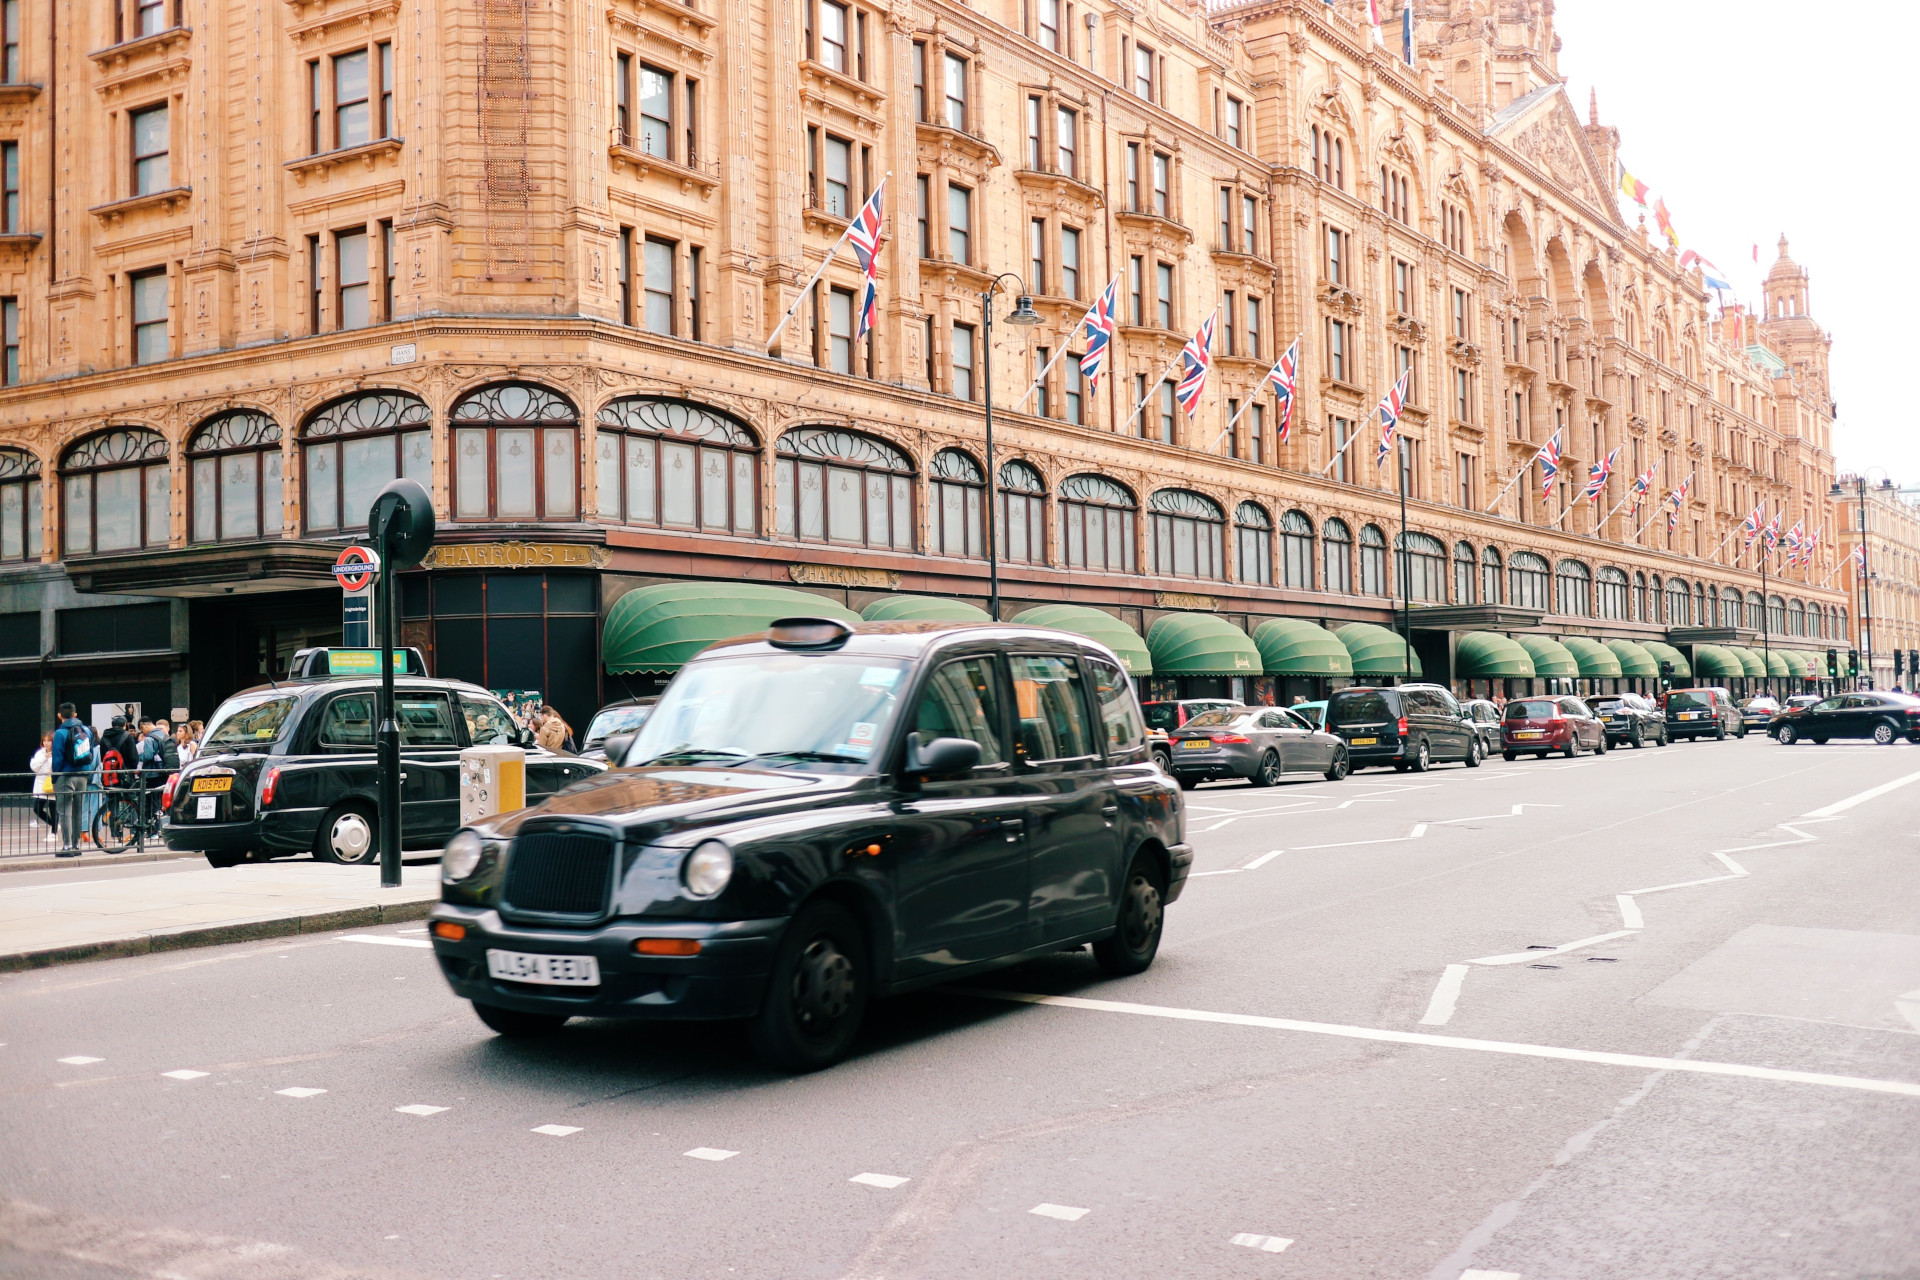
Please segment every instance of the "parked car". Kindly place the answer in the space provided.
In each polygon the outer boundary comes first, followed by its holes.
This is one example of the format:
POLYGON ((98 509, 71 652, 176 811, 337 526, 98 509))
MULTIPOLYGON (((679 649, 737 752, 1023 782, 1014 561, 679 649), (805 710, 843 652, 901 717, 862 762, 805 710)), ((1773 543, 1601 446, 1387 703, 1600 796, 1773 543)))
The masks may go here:
POLYGON ((1246 704, 1231 699, 1215 698, 1149 701, 1139 704, 1148 729, 1170 734, 1195 716, 1217 710, 1242 707, 1246 704))
POLYGON ((581 758, 604 761, 606 757, 604 746, 607 739, 616 735, 636 733, 658 700, 655 695, 642 698, 628 698, 609 704, 598 711, 591 720, 581 744, 581 758))
POLYGON ((1819 745, 1833 738, 1866 738, 1885 746, 1902 737, 1920 744, 1920 698, 1887 692, 1867 691, 1835 695, 1806 708, 1788 708, 1775 717, 1769 729, 1770 735, 1785 746, 1807 739, 1819 745))
POLYGON ((1433 763, 1460 762, 1473 769, 1485 758, 1480 736, 1449 690, 1440 685, 1410 684, 1391 687, 1356 686, 1337 691, 1328 699, 1327 731, 1347 743, 1351 768, 1391 764, 1397 771, 1425 772, 1433 763))
POLYGON ((1109 974, 1140 973, 1155 959, 1167 905, 1178 899, 1194 854, 1184 839, 1182 792, 1151 763, 1141 712, 1120 659, 1090 640, 1035 626, 790 619, 702 651, 676 676, 635 738, 610 738, 606 750, 622 766, 533 808, 461 829, 448 844, 429 934, 445 979, 491 1029, 512 1037, 553 1033, 574 1015, 665 1020, 744 1019, 757 1053, 786 1070, 823 1068, 849 1052, 868 1001, 1088 944, 1109 974))
POLYGON ((1670 690, 1663 696, 1662 705, 1667 733, 1670 739, 1709 737, 1723 741, 1729 734, 1744 738, 1746 726, 1729 692, 1722 686, 1670 690))
MULTIPOLYGON (((167 781, 161 795, 162 838, 169 849, 202 852, 214 867, 229 867, 254 856, 274 857, 311 851, 316 859, 351 864, 372 862, 377 856, 378 777, 374 749, 378 679, 358 676, 294 680, 247 690, 223 702, 208 722, 207 734, 195 759, 167 781)), ((404 849, 437 850, 460 825, 459 754, 467 745, 517 745, 526 749, 526 800, 532 804, 602 771, 604 764, 542 751, 489 691, 465 682, 421 677, 395 677, 395 713, 401 730, 401 835, 404 849)))
POLYGON ((1472 722, 1476 731, 1481 737, 1483 754, 1492 755, 1500 751, 1502 742, 1501 711, 1495 703, 1484 699, 1475 699, 1460 703, 1462 711, 1472 722))
POLYGON ((1256 787, 1274 786, 1285 773, 1315 773, 1337 782, 1349 773, 1346 744, 1337 737, 1317 730, 1289 709, 1274 707, 1249 707, 1217 710, 1194 717, 1170 735, 1174 776, 1184 789, 1221 778, 1246 778, 1256 787))
POLYGON ((1287 709, 1317 729, 1325 729, 1327 725, 1327 700, 1323 698, 1317 702, 1296 702, 1287 709))
POLYGON ((1737 704, 1741 714, 1743 731, 1758 729, 1764 732, 1768 727, 1771 721, 1782 709, 1778 700, 1769 695, 1763 694, 1753 696, 1737 704))
POLYGON ((1544 758, 1555 750, 1573 759, 1589 749, 1603 755, 1607 748, 1607 734, 1603 722, 1581 698, 1569 696, 1514 699, 1507 704, 1503 716, 1503 758, 1512 762, 1521 753, 1532 753, 1544 758))
POLYGON ((1625 743, 1637 749, 1649 741, 1664 747, 1669 742, 1664 713, 1653 701, 1638 694, 1627 693, 1594 698, 1589 707, 1602 721, 1609 744, 1625 743))

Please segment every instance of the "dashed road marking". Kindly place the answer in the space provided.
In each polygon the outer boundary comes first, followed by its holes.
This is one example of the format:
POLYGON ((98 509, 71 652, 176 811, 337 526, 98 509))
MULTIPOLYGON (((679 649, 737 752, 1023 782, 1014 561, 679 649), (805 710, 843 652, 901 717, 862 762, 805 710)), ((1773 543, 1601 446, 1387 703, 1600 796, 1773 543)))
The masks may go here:
POLYGON ((415 948, 431 948, 431 941, 389 936, 362 935, 342 935, 336 941, 415 948))
POLYGON ((276 1095, 299 1099, 303 1099, 324 1094, 328 1091, 322 1088, 302 1087, 292 1087, 275 1091, 276 1095))
POLYGON ((1450 1021, 1470 966, 1462 964, 1449 964, 1445 969, 1421 1021, 1421 1025, 1444 1025, 1450 1021))
POLYGON ((1265 865, 1286 851, 1277 849, 1261 855, 1246 864, 1241 870, 1251 871, 1256 870, 1265 865))
POLYGON ((1916 772, 1869 789, 1805 814, 1805 818, 1822 818, 1834 816, 1858 805, 1920 780, 1920 772, 1916 772))
POLYGON ((398 1113, 424 1117, 440 1113, 449 1110, 448 1107, 423 1104, 411 1104, 393 1108, 398 1113))
POLYGON ((581 1131, 581 1127, 550 1124, 534 1127, 529 1131, 547 1136, 564 1137, 581 1131))
POLYGON ((57 1061, 63 1064, 76 1066, 89 1065, 104 1061, 104 1058, 82 1055, 63 1057, 57 1061))
POLYGON ((1630 935, 1639 930, 1630 928, 1567 943, 1557 947, 1536 949, 1520 952, 1474 959, 1469 963, 1490 966, 1504 965, 1536 960, 1572 951, 1630 935))
POLYGON ((910 1179, 906 1177, 867 1172, 863 1172, 848 1179, 853 1183, 885 1189, 894 1189, 907 1183, 910 1179))
POLYGON ((1293 1243, 1293 1239, 1261 1235, 1252 1233, 1238 1233, 1232 1237, 1230 1243, 1251 1248, 1270 1253, 1282 1252, 1293 1243))
POLYGON ((723 1161, 734 1157, 741 1153, 736 1151, 702 1147, 697 1147, 682 1154, 686 1156, 697 1159, 715 1162, 723 1161))
POLYGON ((1625 928, 1637 930, 1644 927, 1644 920, 1641 912, 1632 895, 1626 894, 1618 894, 1616 899, 1622 918, 1622 923, 1625 928))
POLYGON ((181 1069, 161 1073, 163 1077, 183 1081, 188 1081, 205 1077, 211 1073, 189 1069, 181 1069))
POLYGON ((1070 1207, 1048 1203, 1042 1203, 1029 1210, 1030 1214, 1066 1221, 1077 1221, 1091 1211, 1085 1208, 1070 1207))

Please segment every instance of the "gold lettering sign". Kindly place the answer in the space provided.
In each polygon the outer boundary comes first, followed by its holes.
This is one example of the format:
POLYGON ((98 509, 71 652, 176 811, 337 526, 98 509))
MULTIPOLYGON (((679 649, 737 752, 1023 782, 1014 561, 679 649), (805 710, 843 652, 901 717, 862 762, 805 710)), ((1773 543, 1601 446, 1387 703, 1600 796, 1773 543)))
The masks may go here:
POLYGON ((1214 611, 1219 607, 1216 597, 1196 594, 1169 592, 1156 593, 1155 600, 1156 608, 1195 611, 1214 611))
POLYGON ((900 586, 900 575, 890 571, 842 566, 807 564, 793 564, 789 566, 790 579, 799 584, 894 590, 900 586))
POLYGON ((422 563, 422 567, 432 569, 486 568, 490 569, 553 568, 602 568, 611 560, 610 552, 604 547, 587 544, 509 542, 496 543, 440 544, 433 547, 422 563))

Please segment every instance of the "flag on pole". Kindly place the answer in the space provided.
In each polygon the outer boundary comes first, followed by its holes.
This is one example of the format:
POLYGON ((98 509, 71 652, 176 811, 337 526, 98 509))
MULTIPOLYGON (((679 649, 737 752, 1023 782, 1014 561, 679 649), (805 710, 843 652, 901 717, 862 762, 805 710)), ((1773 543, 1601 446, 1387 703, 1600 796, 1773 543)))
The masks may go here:
POLYGON ((1680 512, 1684 507, 1691 485, 1693 477, 1691 473, 1684 483, 1670 495, 1671 509, 1668 514, 1667 529, 1670 534, 1676 529, 1680 512))
POLYGON ((1679 248, 1679 238, 1672 224, 1669 212, 1661 198, 1656 198, 1653 207, 1655 221, 1658 228, 1673 248, 1679 248))
POLYGON ((1296 401, 1296 384, 1299 341, 1297 337, 1269 371, 1265 379, 1275 388, 1280 416, 1276 438, 1276 444, 1284 444, 1288 439, 1296 401))
POLYGON ((1411 0, 1404 0, 1401 12, 1402 28, 1403 58, 1408 66, 1414 66, 1414 39, 1415 29, 1413 7, 1411 0))
POLYGON ((1764 510, 1764 501, 1748 514, 1741 527, 1741 531, 1744 536, 1743 551, 1749 549, 1761 530, 1764 510))
POLYGON ((1784 534, 1784 541, 1787 548, 1787 563, 1789 567, 1797 566, 1805 544, 1803 521, 1797 521, 1795 525, 1784 534))
POLYGON ((1724 279, 1724 273, 1714 264, 1696 251, 1690 249, 1681 254, 1679 266, 1683 269, 1697 265, 1701 271, 1705 287, 1718 291, 1731 291, 1733 286, 1724 279))
POLYGON ((1552 489, 1560 468, 1560 434, 1557 430, 1552 438, 1539 450, 1536 456, 1542 467, 1542 498, 1543 502, 1551 497, 1552 489))
POLYGON ((1629 198, 1642 207, 1646 207, 1650 189, 1635 177, 1622 165, 1616 161, 1617 179, 1618 189, 1629 198))
POLYGON ((884 178, 847 228, 846 237, 852 246, 863 272, 863 288, 857 323, 856 341, 875 327, 877 308, 877 262, 884 231, 884 215, 883 198, 886 182, 884 178))
POLYGON ((1196 412, 1197 405, 1204 391, 1211 362, 1211 346, 1217 314, 1209 316, 1192 338, 1188 340, 1181 352, 1183 372, 1176 389, 1176 396, 1190 417, 1196 412))
POLYGON ((1595 503, 1607 484, 1620 449, 1616 447, 1603 460, 1591 465, 1589 479, 1584 490, 1584 496, 1590 504, 1595 503))
POLYGON ((1811 566, 1817 549, 1821 540, 1821 530, 1816 529, 1804 545, 1802 555, 1802 566, 1807 567, 1811 566))
POLYGON ((1381 428, 1381 435, 1375 465, 1383 465, 1391 451, 1398 423, 1405 405, 1411 368, 1401 374, 1395 385, 1383 398, 1377 407, 1381 428))
POLYGON ((1380 0, 1365 0, 1367 19, 1373 43, 1377 44, 1381 43, 1381 23, 1380 0))
POLYGON ((1080 359, 1080 369, 1091 390, 1097 391, 1098 382, 1105 369, 1116 327, 1117 293, 1120 277, 1116 275, 1090 308, 1083 321, 1088 333, 1087 349, 1080 359))
POLYGON ((1784 515, 1784 508, 1777 511, 1772 519, 1763 530, 1763 535, 1766 551, 1770 554, 1778 545, 1780 528, 1784 515))
POLYGON ((1659 465, 1657 458, 1648 469, 1636 478, 1631 487, 1631 497, 1633 510, 1637 512, 1642 500, 1651 493, 1653 481, 1659 465))

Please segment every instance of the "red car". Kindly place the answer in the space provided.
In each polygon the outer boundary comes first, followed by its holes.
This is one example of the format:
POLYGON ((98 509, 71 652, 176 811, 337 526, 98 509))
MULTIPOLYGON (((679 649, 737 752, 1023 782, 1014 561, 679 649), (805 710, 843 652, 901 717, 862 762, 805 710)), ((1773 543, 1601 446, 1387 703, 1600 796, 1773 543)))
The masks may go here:
POLYGON ((1525 751, 1542 757, 1557 750, 1572 759, 1587 750, 1603 755, 1607 748, 1605 725, 1580 698, 1567 696, 1516 699, 1506 704, 1502 724, 1502 753, 1505 760, 1512 761, 1525 751))

